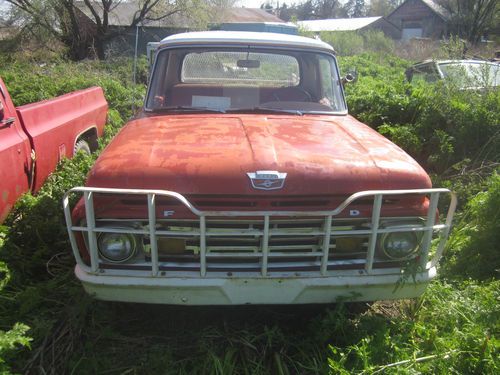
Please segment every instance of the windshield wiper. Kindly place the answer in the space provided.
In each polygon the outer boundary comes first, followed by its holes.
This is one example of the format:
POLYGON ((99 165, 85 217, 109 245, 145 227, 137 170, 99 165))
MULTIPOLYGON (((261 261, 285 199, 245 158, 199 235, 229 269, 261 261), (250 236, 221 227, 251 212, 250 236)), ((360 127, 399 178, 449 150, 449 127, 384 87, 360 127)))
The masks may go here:
POLYGON ((227 110, 228 113, 235 113, 254 112, 275 113, 283 113, 296 115, 303 116, 303 112, 299 110, 292 110, 282 109, 263 107, 255 106, 257 107, 239 108, 232 108, 227 110))
POLYGON ((207 107, 202 107, 182 106, 170 106, 166 107, 162 107, 153 109, 150 111, 154 113, 163 112, 167 112, 171 111, 173 112, 177 111, 182 112, 207 112, 222 113, 226 113, 226 111, 222 109, 211 108, 207 107))

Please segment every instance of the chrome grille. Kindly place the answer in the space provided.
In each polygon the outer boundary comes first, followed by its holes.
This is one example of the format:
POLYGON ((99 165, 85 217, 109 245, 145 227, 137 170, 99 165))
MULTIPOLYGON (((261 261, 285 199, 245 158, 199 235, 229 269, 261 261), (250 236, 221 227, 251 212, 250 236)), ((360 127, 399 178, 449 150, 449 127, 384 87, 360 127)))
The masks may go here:
MULTIPOLYGON (((261 266, 262 248, 262 238, 260 234, 264 229, 263 221, 251 220, 235 220, 207 220, 206 227, 206 245, 207 269, 228 270, 235 269, 253 271, 259 270, 261 266)), ((319 269, 323 248, 323 220, 317 219, 297 219, 293 220, 270 220, 269 227, 268 254, 270 271, 274 269, 319 269)), ((170 254, 159 247, 159 262, 175 262, 177 268, 181 269, 185 265, 192 268, 192 262, 199 261, 200 249, 199 236, 191 236, 195 232, 199 232, 199 221, 184 221, 167 220, 157 223, 157 230, 177 233, 170 236, 160 236, 159 238, 173 238, 185 240, 185 251, 181 254, 170 254)), ((332 228, 332 240, 329 245, 329 260, 331 265, 345 263, 349 260, 353 260, 352 264, 356 264, 360 267, 364 267, 364 262, 354 262, 366 258, 368 235, 358 235, 359 243, 358 248, 351 251, 339 250, 336 242, 342 238, 353 238, 353 236, 335 236, 336 231, 350 231, 369 228, 369 223, 365 220, 333 221, 332 228)), ((145 250, 149 253, 149 239, 146 235, 145 242, 145 250)))

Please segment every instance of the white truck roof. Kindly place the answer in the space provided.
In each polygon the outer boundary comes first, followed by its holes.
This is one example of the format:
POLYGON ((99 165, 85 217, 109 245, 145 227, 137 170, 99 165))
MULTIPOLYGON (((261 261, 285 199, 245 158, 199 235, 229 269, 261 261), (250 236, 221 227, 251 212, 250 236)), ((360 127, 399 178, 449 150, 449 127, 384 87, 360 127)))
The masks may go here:
POLYGON ((197 44, 245 44, 270 46, 268 45, 287 47, 297 47, 321 49, 333 52, 334 50, 332 46, 320 40, 316 39, 299 36, 285 34, 261 32, 255 32, 215 31, 204 31, 202 32, 190 32, 171 35, 160 42, 159 48, 176 45, 197 44))

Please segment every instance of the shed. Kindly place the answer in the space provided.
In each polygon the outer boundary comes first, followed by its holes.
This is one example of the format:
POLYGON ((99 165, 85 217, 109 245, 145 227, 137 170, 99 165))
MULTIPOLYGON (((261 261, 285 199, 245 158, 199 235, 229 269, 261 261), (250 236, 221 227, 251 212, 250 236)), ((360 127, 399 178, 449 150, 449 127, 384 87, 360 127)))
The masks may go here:
POLYGON ((450 16, 449 12, 434 0, 406 0, 390 14, 385 18, 398 27, 401 31, 398 39, 407 40, 414 38, 424 38, 439 39, 447 35, 447 27, 450 16))
POLYGON ((298 35, 298 28, 294 23, 274 22, 232 22, 230 23, 223 23, 212 28, 213 30, 239 31, 264 32, 270 32, 293 35, 298 35))
POLYGON ((387 36, 394 38, 399 37, 400 31, 396 26, 383 17, 379 16, 377 17, 344 18, 332 19, 299 21, 298 25, 308 31, 316 32, 327 31, 352 31, 375 30, 380 30, 387 36))

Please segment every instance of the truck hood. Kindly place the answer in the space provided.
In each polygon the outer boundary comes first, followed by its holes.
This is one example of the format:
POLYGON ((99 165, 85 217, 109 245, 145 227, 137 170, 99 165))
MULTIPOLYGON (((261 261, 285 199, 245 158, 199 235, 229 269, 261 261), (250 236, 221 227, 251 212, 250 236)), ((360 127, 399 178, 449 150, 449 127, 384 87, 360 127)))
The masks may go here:
POLYGON ((372 129, 349 116, 328 116, 308 115, 302 116, 272 115, 194 114, 144 117, 128 123, 102 153, 89 175, 86 186, 170 190, 186 195, 301 195, 344 195, 364 190, 391 189, 429 188, 431 184, 428 175, 410 156, 372 129), (287 174, 283 188, 276 190, 258 190, 253 187, 247 173, 264 170, 276 171, 287 174))

